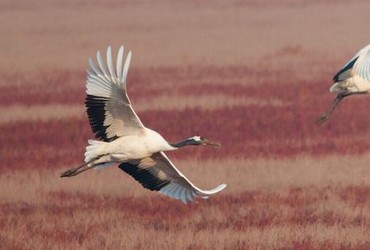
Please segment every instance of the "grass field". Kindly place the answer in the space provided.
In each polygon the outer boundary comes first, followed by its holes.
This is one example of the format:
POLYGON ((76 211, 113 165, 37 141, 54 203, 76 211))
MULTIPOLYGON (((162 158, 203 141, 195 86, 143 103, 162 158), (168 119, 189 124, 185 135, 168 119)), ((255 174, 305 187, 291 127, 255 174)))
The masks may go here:
POLYGON ((368 42, 368 37, 352 27, 369 21, 367 1, 281 1, 280 5, 267 1, 216 1, 212 7, 205 3, 158 1, 158 6, 142 0, 135 4, 125 1, 94 1, 93 5, 82 1, 49 1, 31 6, 28 2, 0 1, 0 33, 2 37, 0 71, 0 249, 294 249, 370 249, 370 120, 367 108, 370 100, 367 96, 352 97, 341 103, 329 121, 319 128, 315 124, 316 118, 327 108, 334 97, 328 93, 332 76, 356 50, 368 42), (58 178, 61 172, 82 162, 87 140, 93 136, 84 109, 86 59, 100 49, 125 42, 133 50, 134 56, 128 78, 128 91, 134 107, 144 124, 160 133, 167 139, 175 142, 194 135, 200 135, 221 143, 221 148, 194 147, 167 154, 182 172, 200 188, 207 189, 222 183, 228 184, 227 188, 211 198, 188 205, 144 189, 130 177, 115 167, 85 173, 72 178, 58 178), (343 22, 343 12, 347 15, 341 29, 349 32, 338 32, 337 24, 343 22), (117 35, 117 31, 125 34, 125 40, 117 35), (109 16, 105 19, 94 18, 98 15, 109 16), (15 22, 5 22, 10 16, 15 22), (350 34, 353 39, 343 39, 350 34))
POLYGON ((213 82, 217 69, 190 70, 185 79, 173 69, 159 69, 132 73, 131 98, 145 124, 159 131, 172 142, 197 133, 222 143, 222 149, 204 148, 190 148, 168 154, 179 168, 201 188, 210 188, 225 181, 229 186, 223 192, 207 200, 187 206, 152 192, 142 189, 140 185, 116 168, 92 171, 70 179, 59 179, 59 173, 83 160, 84 147, 91 133, 83 108, 83 76, 71 74, 68 79, 62 78, 41 81, 36 85, 27 85, 22 81, 11 88, 5 84, 2 90, 4 115, 0 123, 0 139, 7 142, 1 148, 2 173, 0 179, 1 214, 0 219, 1 232, 0 243, 8 249, 19 248, 40 248, 49 249, 72 248, 172 248, 176 246, 193 249, 202 248, 260 248, 331 249, 346 248, 367 249, 369 245, 370 220, 369 145, 365 110, 366 98, 354 98, 343 103, 327 124, 319 128, 314 125, 314 120, 329 103, 328 94, 310 91, 313 85, 318 89, 322 80, 315 80, 300 85, 288 82, 275 84, 253 72, 240 73, 240 79, 259 79, 258 85, 234 80, 235 73, 243 70, 233 68, 221 73, 220 82, 213 82), (155 89, 155 83, 139 77, 151 73, 160 79, 170 76, 181 84, 161 92, 155 89), (46 85, 61 86, 66 81, 67 87, 54 92, 46 85), (177 105, 175 100, 183 100, 186 106, 177 105), (223 103, 206 101, 215 97, 223 103), (351 110, 355 107, 359 110, 356 115, 351 110), (196 84, 196 79, 202 79, 202 84, 196 84), (267 85, 272 91, 262 91, 267 85), (35 98, 35 93, 45 98, 35 98), (289 87, 293 92, 283 91, 289 87), (204 97, 204 104, 198 103, 204 97))

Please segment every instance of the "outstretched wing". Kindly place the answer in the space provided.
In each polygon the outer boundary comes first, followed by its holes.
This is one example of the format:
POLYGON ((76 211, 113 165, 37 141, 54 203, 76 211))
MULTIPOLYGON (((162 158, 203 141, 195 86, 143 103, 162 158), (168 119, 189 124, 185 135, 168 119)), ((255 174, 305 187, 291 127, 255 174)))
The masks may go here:
POLYGON ((100 51, 97 52, 97 56, 98 68, 90 57, 89 62, 90 68, 87 72, 86 89, 87 96, 85 102, 89 120, 92 130, 97 138, 103 139, 105 141, 112 141, 121 136, 138 134, 144 132, 144 127, 140 120, 134 111, 126 92, 126 83, 127 75, 131 58, 131 50, 127 55, 125 62, 123 67, 123 58, 124 48, 122 45, 118 52, 116 70, 113 64, 111 47, 108 47, 106 60, 107 66, 104 63, 100 51))
POLYGON ((354 73, 355 73, 365 80, 370 83, 370 45, 368 45, 361 51, 360 52, 361 54, 354 67, 354 73))
POLYGON ((350 78, 354 75, 356 74, 363 78, 364 79, 370 82, 370 44, 362 49, 361 49, 361 50, 343 66, 341 70, 339 70, 333 78, 334 83, 335 82, 344 81, 350 78))
POLYGON ((346 65, 345 64, 341 70, 339 70, 333 78, 333 82, 336 82, 343 81, 353 76, 352 74, 352 70, 354 65, 358 59, 358 56, 351 59, 346 65))
POLYGON ((174 166, 163 152, 159 152, 154 154, 150 157, 139 160, 131 161, 127 163, 121 163, 118 167, 130 175, 136 180, 141 183, 143 187, 154 191, 158 191, 163 194, 182 201, 186 204, 189 201, 193 201, 196 197, 206 198, 224 189, 227 185, 222 184, 215 188, 210 190, 202 190, 198 188, 193 184, 174 166))

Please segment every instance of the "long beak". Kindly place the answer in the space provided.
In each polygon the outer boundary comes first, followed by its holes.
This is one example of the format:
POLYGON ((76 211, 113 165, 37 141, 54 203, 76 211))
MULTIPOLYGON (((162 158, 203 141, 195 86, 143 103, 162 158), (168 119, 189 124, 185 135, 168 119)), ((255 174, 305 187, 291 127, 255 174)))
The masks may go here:
POLYGON ((330 106, 329 110, 325 112, 316 120, 316 124, 319 126, 328 120, 330 116, 333 112, 336 107, 342 99, 350 94, 347 94, 347 95, 341 92, 340 92, 333 101, 331 106, 330 106))
POLYGON ((221 144, 217 142, 211 141, 207 139, 204 139, 203 144, 203 145, 207 145, 217 147, 221 147, 221 144))

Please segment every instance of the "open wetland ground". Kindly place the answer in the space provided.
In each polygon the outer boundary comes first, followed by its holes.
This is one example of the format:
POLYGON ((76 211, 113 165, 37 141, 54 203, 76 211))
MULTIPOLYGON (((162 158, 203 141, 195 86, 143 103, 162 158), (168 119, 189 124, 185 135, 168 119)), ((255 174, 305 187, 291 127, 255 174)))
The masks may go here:
POLYGON ((0 29, 3 39, 0 54, 4 59, 0 65, 0 249, 322 249, 370 249, 370 97, 364 96, 352 97, 340 104, 329 121, 318 128, 314 121, 327 108, 334 97, 328 90, 333 75, 357 49, 370 42, 351 29, 354 40, 322 42, 329 36, 342 35, 334 28, 344 10, 351 10, 343 28, 357 26, 357 19, 370 21, 368 17, 369 4, 365 1, 356 1, 352 4, 342 1, 282 1, 281 6, 267 1, 231 1, 231 5, 218 0, 212 8, 202 3, 161 1, 155 6, 140 0, 136 4, 123 1, 95 1, 93 5, 83 1, 45 1, 44 5, 31 5, 26 1, 22 4, 1 0, 0 19, 12 16, 17 21, 5 25, 0 29), (86 61, 99 49, 104 50, 111 40, 116 49, 123 42, 134 54, 128 77, 128 92, 134 108, 145 125, 157 131, 170 141, 177 141, 197 134, 221 143, 221 148, 191 147, 167 154, 178 168, 195 184, 204 190, 222 183, 229 184, 226 189, 210 198, 188 205, 147 190, 116 167, 87 172, 72 178, 59 178, 61 172, 82 162, 87 140, 93 137, 84 108, 86 61), (53 18, 51 24, 33 19, 38 12, 47 20, 53 18), (95 43, 89 36, 103 29, 95 43), (76 11, 79 7, 87 18, 80 20, 76 11), (318 24, 307 19, 314 10, 318 24), (307 31, 316 31, 313 36, 300 31, 299 24, 307 31), (91 17, 104 14, 110 17, 104 20, 91 17), (123 38, 116 35, 117 30, 124 34, 123 38), (290 23, 288 16, 297 22, 290 23), (30 26, 25 25, 29 17, 30 26))

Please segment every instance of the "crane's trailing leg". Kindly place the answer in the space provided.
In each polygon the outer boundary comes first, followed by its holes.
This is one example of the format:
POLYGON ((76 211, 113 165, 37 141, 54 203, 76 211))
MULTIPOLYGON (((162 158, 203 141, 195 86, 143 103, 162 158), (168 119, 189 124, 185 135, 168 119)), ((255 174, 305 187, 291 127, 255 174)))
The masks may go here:
POLYGON ((340 92, 336 97, 332 103, 328 111, 324 112, 316 121, 316 123, 318 126, 322 124, 329 119, 330 116, 333 112, 336 107, 344 98, 345 97, 350 95, 353 93, 340 92))
POLYGON ((60 177, 71 177, 83 172, 96 166, 94 164, 90 166, 88 165, 90 164, 96 160, 98 159, 93 159, 87 162, 82 165, 75 168, 72 168, 62 173, 60 177))

